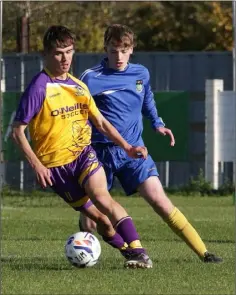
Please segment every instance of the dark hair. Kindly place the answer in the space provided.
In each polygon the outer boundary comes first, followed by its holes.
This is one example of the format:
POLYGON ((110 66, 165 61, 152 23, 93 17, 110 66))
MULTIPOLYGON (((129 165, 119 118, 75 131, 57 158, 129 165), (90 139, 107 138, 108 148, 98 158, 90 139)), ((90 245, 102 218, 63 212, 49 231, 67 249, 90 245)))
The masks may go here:
POLYGON ((108 26, 108 27, 105 32, 104 37, 104 46, 107 46, 110 41, 116 45, 118 43, 120 43, 125 47, 135 46, 135 36, 133 32, 128 26, 119 24, 115 24, 108 26))
POLYGON ((49 27, 44 36, 43 41, 44 50, 49 51, 54 48, 58 47, 63 48, 70 46, 70 45, 74 45, 76 38, 72 31, 65 27, 63 26, 58 26, 53 26, 49 27))

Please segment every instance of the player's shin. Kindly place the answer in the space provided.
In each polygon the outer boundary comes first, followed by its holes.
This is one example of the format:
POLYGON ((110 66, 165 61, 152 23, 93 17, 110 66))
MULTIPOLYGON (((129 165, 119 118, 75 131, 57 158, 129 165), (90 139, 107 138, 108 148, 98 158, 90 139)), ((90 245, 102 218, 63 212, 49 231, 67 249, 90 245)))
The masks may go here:
POLYGON ((138 252, 145 252, 144 248, 143 248, 139 239, 139 236, 136 229, 131 217, 130 216, 126 216, 117 222, 114 226, 114 227, 119 235, 121 236, 128 245, 129 248, 132 249, 140 249, 136 251, 138 252))
POLYGON ((168 217, 164 219, 164 220, 173 231, 184 240, 189 247, 200 257, 204 257, 204 255, 207 251, 206 247, 201 238, 197 232, 182 213, 175 207, 168 217))
POLYGON ((122 251, 126 250, 128 246, 124 241, 122 237, 117 233, 116 233, 112 236, 105 236, 103 235, 102 237, 104 241, 113 247, 120 250, 121 251, 122 251))
POLYGON ((130 216, 126 216, 117 222, 114 226, 116 230, 128 245, 127 249, 121 250, 121 254, 126 258, 126 261, 124 265, 125 268, 152 268, 152 262, 145 250, 142 246, 137 232, 133 222, 130 216))
POLYGON ((121 250, 119 251, 126 249, 127 245, 123 239, 114 229, 112 225, 109 220, 105 216, 105 223, 104 221, 104 217, 100 218, 98 218, 97 223, 97 232, 100 234, 104 241, 114 248, 121 250))
POLYGON ((127 250, 133 253, 145 253, 145 249, 143 248, 139 239, 139 236, 132 220, 127 214, 125 210, 119 204, 115 202, 115 209, 117 213, 122 211, 126 216, 121 218, 117 221, 112 229, 109 226, 109 232, 107 228, 103 228, 107 226, 103 221, 98 220, 97 227, 98 233, 102 236, 104 241, 111 245, 111 246, 120 250, 122 255, 126 257, 127 250), (119 211, 119 207, 123 209, 119 211))

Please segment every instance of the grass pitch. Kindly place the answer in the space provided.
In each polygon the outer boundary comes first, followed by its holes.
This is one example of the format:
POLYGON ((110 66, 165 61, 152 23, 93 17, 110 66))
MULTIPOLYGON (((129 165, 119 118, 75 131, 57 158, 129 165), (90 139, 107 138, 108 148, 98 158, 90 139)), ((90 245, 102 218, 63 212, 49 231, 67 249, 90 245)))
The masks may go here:
POLYGON ((2 215, 1 260, 2 269, 1 284, 2 294, 109 294, 161 294, 165 295, 176 294, 186 295, 191 294, 205 295, 220 294, 235 294, 235 209, 232 203, 232 197, 170 197, 176 205, 183 212, 198 231, 207 245, 208 250, 222 256, 225 261, 221 264, 204 264, 198 258, 168 227, 140 197, 116 197, 124 206, 133 218, 141 237, 142 242, 154 263, 153 269, 147 270, 140 269, 132 270, 123 269, 123 259, 118 252, 101 241, 102 251, 99 263, 94 268, 78 269, 71 266, 64 256, 64 243, 70 235, 78 231, 78 214, 65 204, 59 197, 49 194, 45 197, 36 193, 23 196, 15 194, 11 195, 4 194, 2 200, 2 215))

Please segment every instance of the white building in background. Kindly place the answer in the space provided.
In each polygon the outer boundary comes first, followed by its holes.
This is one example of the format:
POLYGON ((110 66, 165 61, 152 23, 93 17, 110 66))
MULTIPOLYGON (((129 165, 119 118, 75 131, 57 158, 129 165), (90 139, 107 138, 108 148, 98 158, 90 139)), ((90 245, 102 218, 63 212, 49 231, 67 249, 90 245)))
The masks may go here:
POLYGON ((205 97, 205 170, 206 180, 210 181, 213 185, 214 189, 218 189, 224 180, 222 178, 225 161, 234 163, 234 181, 236 178, 236 92, 232 91, 224 91, 224 85, 223 80, 206 80, 205 97))

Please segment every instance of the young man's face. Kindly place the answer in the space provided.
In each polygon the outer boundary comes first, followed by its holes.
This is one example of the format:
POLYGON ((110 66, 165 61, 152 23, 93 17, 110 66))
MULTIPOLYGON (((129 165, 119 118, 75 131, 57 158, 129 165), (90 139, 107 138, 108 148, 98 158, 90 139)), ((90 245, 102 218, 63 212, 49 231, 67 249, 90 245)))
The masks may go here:
POLYGON ((129 63, 130 56, 133 52, 133 46, 124 47, 124 46, 116 44, 116 45, 109 43, 105 48, 105 50, 107 54, 108 59, 109 67, 115 70, 119 70, 120 71, 124 70, 127 65, 128 61, 129 63))
POLYGON ((63 48, 57 47, 50 50, 45 53, 45 58, 46 66, 52 74, 57 75, 59 76, 69 72, 74 52, 74 45, 70 45, 70 46, 63 48))

